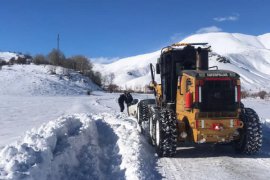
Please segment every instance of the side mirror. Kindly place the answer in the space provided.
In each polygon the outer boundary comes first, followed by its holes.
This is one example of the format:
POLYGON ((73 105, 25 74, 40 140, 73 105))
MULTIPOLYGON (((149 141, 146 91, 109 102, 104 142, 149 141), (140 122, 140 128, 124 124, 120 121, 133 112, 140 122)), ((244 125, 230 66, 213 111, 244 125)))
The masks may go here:
POLYGON ((151 81, 148 86, 148 87, 150 90, 154 90, 156 83, 152 81, 151 81))
POLYGON ((156 65, 156 74, 160 74, 160 64, 158 62, 156 65))

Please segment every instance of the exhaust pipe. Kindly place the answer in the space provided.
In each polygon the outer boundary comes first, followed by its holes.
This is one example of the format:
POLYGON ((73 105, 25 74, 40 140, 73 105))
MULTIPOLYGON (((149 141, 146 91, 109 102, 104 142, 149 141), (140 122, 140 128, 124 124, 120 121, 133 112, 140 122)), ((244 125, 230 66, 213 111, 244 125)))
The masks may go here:
POLYGON ((198 47, 196 53, 196 70, 201 70, 202 68, 201 52, 201 47, 198 47))

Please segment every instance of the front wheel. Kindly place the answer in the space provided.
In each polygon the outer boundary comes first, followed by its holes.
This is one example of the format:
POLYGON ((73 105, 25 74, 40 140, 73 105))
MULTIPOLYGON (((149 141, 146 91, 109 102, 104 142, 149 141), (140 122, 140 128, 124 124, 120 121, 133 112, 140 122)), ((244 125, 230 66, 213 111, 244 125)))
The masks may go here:
POLYGON ((262 126, 260 122, 259 118, 257 114, 253 109, 249 108, 243 108, 243 113, 242 111, 241 119, 244 123, 244 127, 243 128, 239 130, 240 134, 240 139, 235 142, 235 149, 237 153, 241 153, 250 154, 248 155, 254 154, 260 151, 262 144, 262 126))
POLYGON ((159 157, 172 157, 176 154, 177 140, 177 131, 176 118, 173 112, 172 112, 168 110, 163 110, 160 114, 159 118, 155 121, 154 131, 155 139, 154 139, 156 151, 159 157))

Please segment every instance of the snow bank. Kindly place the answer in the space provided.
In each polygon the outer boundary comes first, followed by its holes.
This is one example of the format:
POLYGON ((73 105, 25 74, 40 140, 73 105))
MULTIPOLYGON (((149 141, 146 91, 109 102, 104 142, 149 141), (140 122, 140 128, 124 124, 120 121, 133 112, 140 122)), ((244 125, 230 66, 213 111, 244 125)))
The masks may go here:
POLYGON ((25 136, 22 141, 14 145, 10 145, 3 148, 0 153, 0 179, 38 179, 42 180, 49 179, 80 179, 90 177, 94 179, 98 179, 100 173, 97 165, 98 161, 97 155, 99 151, 98 141, 97 139, 98 135, 95 123, 91 118, 91 116, 83 115, 75 115, 71 116, 63 117, 42 126, 38 129, 29 131, 25 136))
POLYGON ((144 136, 139 133, 136 121, 136 119, 127 116, 121 113, 116 113, 115 115, 104 113, 96 117, 109 123, 118 137, 117 145, 119 149, 119 153, 122 157, 122 161, 120 165, 120 169, 125 170, 125 179, 132 180, 146 179, 150 180, 161 179, 159 172, 155 169, 158 158, 155 157, 155 153, 153 147, 149 145, 147 141, 144 136))
POLYGON ((103 113, 99 118, 103 119, 103 120, 108 122, 113 125, 112 127, 119 138, 120 139, 116 142, 119 148, 119 152, 122 156, 122 164, 121 162, 120 168, 125 170, 126 178, 127 179, 139 179, 138 174, 140 177, 140 163, 141 161, 139 159, 140 153, 142 146, 141 142, 141 138, 137 130, 137 126, 135 121, 126 119, 125 120, 125 116, 119 114, 116 116, 110 115, 112 114, 103 113), (119 122, 120 120, 121 124, 119 122))
POLYGON ((41 180, 74 179, 130 179, 134 180, 139 179, 156 179, 159 175, 153 169, 157 160, 153 152, 149 151, 150 147, 141 136, 137 130, 137 124, 134 119, 129 118, 122 114, 113 114, 104 113, 97 115, 75 114, 76 115, 61 117, 56 120, 43 125, 37 129, 33 129, 27 133, 23 139, 15 144, 5 146, 0 152, 0 179, 23 179, 32 180, 37 179, 41 180))

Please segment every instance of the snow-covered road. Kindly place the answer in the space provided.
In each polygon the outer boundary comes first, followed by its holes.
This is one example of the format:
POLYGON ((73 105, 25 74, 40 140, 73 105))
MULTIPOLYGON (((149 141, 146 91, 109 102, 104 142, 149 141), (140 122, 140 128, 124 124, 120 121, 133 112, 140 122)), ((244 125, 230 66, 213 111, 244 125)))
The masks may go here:
MULTIPOLYGON (((109 94, 97 92, 90 96, 58 97, 20 97, 0 96, 1 129, 0 136, 2 150, 0 150, 0 179, 270 179, 270 130, 269 126, 270 116, 269 112, 270 102, 257 100, 245 100, 244 103, 258 112, 264 124, 264 139, 262 152, 255 156, 236 155, 229 145, 180 145, 175 158, 157 158, 153 147, 149 145, 137 130, 137 125, 135 119, 119 112, 117 101, 118 94, 109 94), (24 131, 36 128, 24 135, 24 131), (18 143, 11 143, 18 139, 18 143)), ((146 95, 135 95, 135 97, 141 97, 146 95)))

